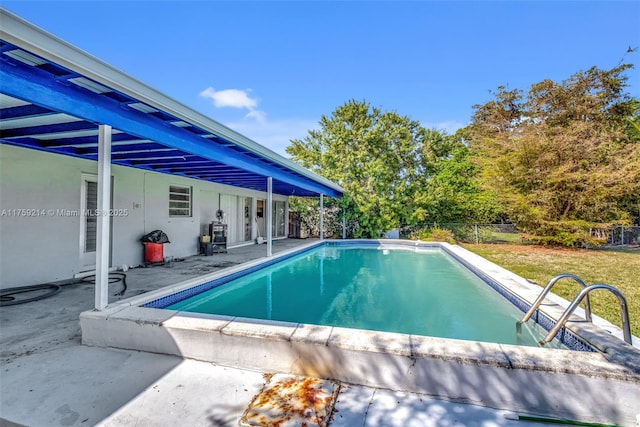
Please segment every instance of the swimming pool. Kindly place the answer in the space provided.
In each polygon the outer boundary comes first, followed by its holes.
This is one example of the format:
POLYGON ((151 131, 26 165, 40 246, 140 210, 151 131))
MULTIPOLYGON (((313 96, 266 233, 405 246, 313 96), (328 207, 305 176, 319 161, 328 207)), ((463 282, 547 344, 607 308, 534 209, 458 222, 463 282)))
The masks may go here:
MULTIPOLYGON (((315 248, 167 306, 173 310, 320 325, 519 345, 536 346, 547 333, 534 322, 530 322, 516 334, 515 323, 523 316, 521 311, 471 271, 438 247, 402 247, 382 248, 376 245, 353 244, 349 245, 329 244, 315 248)), ((563 344, 556 340, 550 346, 560 348, 563 344)))
MULTIPOLYGON (((283 265, 322 246, 330 249, 336 245, 377 247, 380 251, 402 248, 411 251, 440 249, 466 268, 524 314, 540 292, 540 287, 456 245, 394 240, 359 240, 354 241, 302 241, 299 247, 278 252, 272 257, 264 257, 111 304, 103 311, 84 311, 80 317, 83 344, 90 345, 153 352, 206 361, 225 366, 269 372, 288 373, 394 390, 421 393, 452 400, 478 403, 507 410, 596 422, 616 422, 621 425, 633 425, 640 408, 640 352, 612 334, 596 315, 592 324, 575 314, 558 336, 570 349, 579 351, 437 337, 423 335, 331 326, 233 315, 209 314, 165 308, 215 288, 271 266, 283 265)), ((548 297, 533 318, 548 329, 569 303, 548 297)), ((316 281, 310 285, 318 289, 324 283, 316 281)))

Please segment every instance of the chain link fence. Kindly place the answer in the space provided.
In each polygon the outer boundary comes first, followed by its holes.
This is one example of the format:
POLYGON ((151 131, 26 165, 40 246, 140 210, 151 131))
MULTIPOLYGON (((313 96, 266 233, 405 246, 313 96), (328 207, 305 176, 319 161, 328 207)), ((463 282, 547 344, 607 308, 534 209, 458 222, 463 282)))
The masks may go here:
POLYGON ((595 228, 590 230, 590 234, 594 237, 606 239, 606 246, 640 246, 640 226, 613 226, 606 228, 595 228))
MULTIPOLYGON (((426 233, 434 229, 443 229, 450 230, 457 241, 467 243, 520 244, 531 244, 538 243, 524 232, 519 230, 516 224, 473 224, 451 223, 430 223, 413 226, 401 227, 399 231, 399 237, 404 239, 419 238, 420 233, 426 233)), ((640 246, 640 226, 610 226, 612 227, 594 228, 590 229, 590 235, 603 241, 605 246, 613 247, 618 246, 640 246)))
POLYGON ((404 238, 409 239, 414 238, 418 238, 421 233, 429 232, 434 229, 441 229, 450 230, 457 241, 467 243, 498 243, 521 244, 526 243, 526 236, 520 232, 515 224, 473 224, 451 223, 421 224, 416 226, 404 227, 400 227, 400 238, 404 238))

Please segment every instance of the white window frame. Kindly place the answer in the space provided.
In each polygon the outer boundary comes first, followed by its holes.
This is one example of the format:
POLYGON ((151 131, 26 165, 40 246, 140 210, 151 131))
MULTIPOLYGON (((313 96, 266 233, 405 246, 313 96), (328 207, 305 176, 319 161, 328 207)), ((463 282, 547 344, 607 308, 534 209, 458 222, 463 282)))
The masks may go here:
POLYGON ((193 216, 193 188, 194 187, 174 184, 170 184, 168 193, 169 197, 168 212, 170 218, 189 218, 193 216), (188 195, 188 200, 176 199, 172 199, 172 196, 184 196, 188 195), (175 206, 175 204, 181 204, 185 206, 175 206), (185 191, 175 191, 177 190, 187 190, 185 191), (180 213, 186 210, 186 213, 180 213))

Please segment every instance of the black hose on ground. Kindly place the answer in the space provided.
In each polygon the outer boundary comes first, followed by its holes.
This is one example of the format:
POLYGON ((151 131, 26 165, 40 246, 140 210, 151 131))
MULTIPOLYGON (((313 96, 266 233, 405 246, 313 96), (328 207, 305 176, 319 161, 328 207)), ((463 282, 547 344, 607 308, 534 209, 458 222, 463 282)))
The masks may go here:
POLYGON ((0 291, 0 307, 16 305, 41 300, 56 295, 62 290, 62 286, 51 283, 43 284, 22 287, 17 287, 4 289, 0 291), (50 292, 29 298, 21 299, 15 299, 14 295, 28 292, 32 292, 46 289, 50 289, 50 292))
MULTIPOLYGON (((85 277, 64 282, 46 283, 28 286, 7 288, 0 290, 0 307, 17 305, 40 300, 51 297, 61 292, 63 286, 71 285, 81 283, 95 283, 95 275, 85 277), (30 298, 16 299, 14 295, 30 292, 42 291, 48 289, 50 291, 30 298)), ((117 272, 109 273, 109 284, 115 283, 123 281, 123 289, 113 296, 122 296, 127 289, 126 274, 117 272)))
MULTIPOLYGON (((122 281, 123 283, 123 289, 119 292, 113 295, 116 296, 120 296, 124 295, 125 291, 127 290, 126 275, 125 273, 113 272, 109 274, 109 284, 116 283, 122 281)), ((95 283, 96 275, 89 275, 91 276, 86 276, 81 279, 82 281, 90 283, 95 283)))

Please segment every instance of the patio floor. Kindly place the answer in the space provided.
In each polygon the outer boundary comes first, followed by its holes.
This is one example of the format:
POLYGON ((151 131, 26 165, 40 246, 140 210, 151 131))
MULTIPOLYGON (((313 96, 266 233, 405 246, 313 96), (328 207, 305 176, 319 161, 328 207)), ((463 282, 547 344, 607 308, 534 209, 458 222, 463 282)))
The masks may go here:
MULTIPOLYGON (((63 287, 62 292, 47 299, 0 309, 0 426, 23 425, 33 426, 150 425, 237 426, 243 412, 265 383, 265 373, 238 369, 160 354, 82 346, 78 314, 92 308, 94 299, 93 284, 84 282, 63 287)), ((507 411, 466 403, 449 402, 417 394, 342 384, 331 426, 532 426, 538 423, 507 420, 504 416, 507 411)), ((175 261, 172 267, 162 266, 129 269, 126 278, 128 287, 123 297, 114 296, 121 288, 122 282, 110 284, 110 302, 136 295, 230 266, 265 256, 266 245, 252 245, 231 249, 225 254, 189 257, 182 261, 175 261)), ((274 253, 312 241, 287 239, 274 243, 274 253)))

